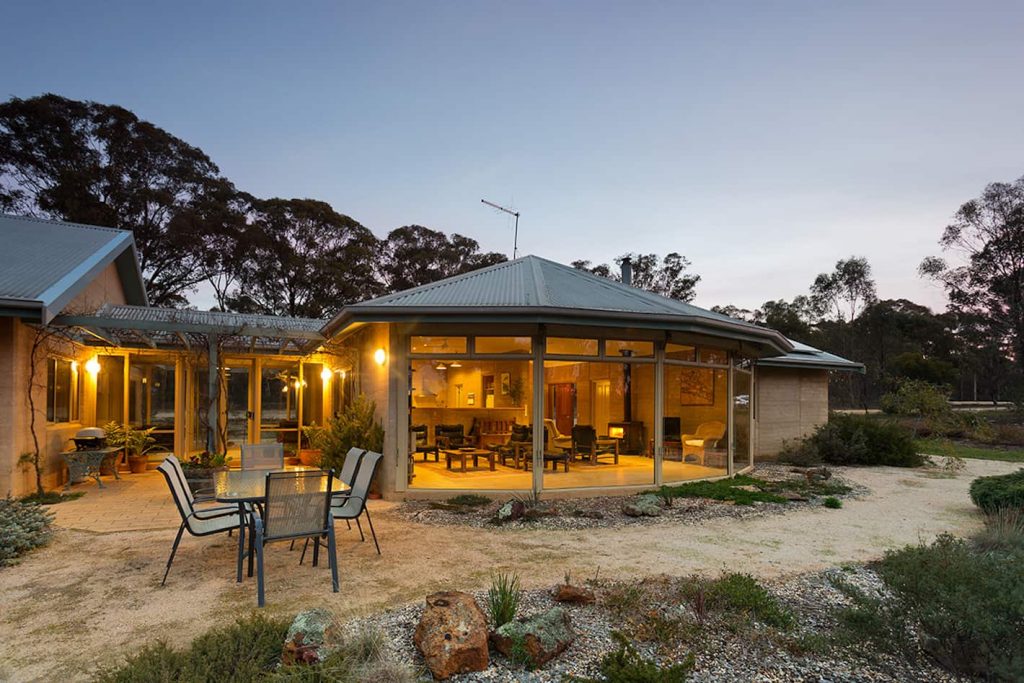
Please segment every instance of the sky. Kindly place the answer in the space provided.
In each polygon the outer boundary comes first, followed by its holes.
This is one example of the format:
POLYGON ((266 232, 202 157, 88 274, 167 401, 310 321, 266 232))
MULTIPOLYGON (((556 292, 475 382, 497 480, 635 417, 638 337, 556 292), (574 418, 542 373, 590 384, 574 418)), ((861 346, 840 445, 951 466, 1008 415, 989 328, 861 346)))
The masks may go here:
POLYGON ((520 210, 519 251, 567 263, 578 258, 607 263, 623 252, 682 253, 701 277, 696 304, 756 307, 767 300, 804 295, 815 276, 852 254, 869 258, 882 298, 908 298, 941 310, 946 303, 940 288, 916 276, 921 258, 941 252, 936 242, 957 208, 991 183, 1024 176, 1024 89, 1022 85, 1024 3, 968 2, 461 2, 247 2, 101 3, 4 0, 0 66, 0 97, 28 97, 46 92, 122 106, 204 150, 238 187, 256 195, 321 198, 382 236, 395 227, 417 224, 474 237, 484 249, 512 253, 512 219, 481 204, 482 197, 520 210))

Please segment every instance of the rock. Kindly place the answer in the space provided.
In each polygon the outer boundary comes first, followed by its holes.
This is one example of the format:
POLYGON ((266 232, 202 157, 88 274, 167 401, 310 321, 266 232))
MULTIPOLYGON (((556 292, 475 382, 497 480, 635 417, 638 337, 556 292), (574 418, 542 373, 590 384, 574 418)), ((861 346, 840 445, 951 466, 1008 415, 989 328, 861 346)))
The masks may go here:
POLYGON ((283 664, 315 664, 325 659, 340 643, 340 635, 333 615, 326 609, 317 608, 300 612, 293 621, 286 636, 281 658, 283 664))
POLYGON ((521 501, 515 500, 510 500, 499 507, 495 515, 495 519, 500 523, 508 522, 517 520, 521 518, 525 511, 525 506, 521 501))
POLYGON ((652 494, 643 494, 636 497, 631 503, 627 503, 622 506, 622 512, 628 516, 635 517, 641 517, 645 516, 654 517, 660 516, 662 511, 660 501, 658 497, 652 494))
POLYGON ((795 492, 789 491, 782 491, 776 494, 789 501, 794 502, 804 502, 808 500, 807 498, 800 494, 795 492))
POLYGON ((751 492, 759 492, 762 490, 758 486, 754 485, 742 485, 734 487, 735 489, 751 492))
POLYGON ((515 663, 523 664, 532 669, 541 666, 562 652, 574 641, 575 637, 568 613, 562 607, 555 607, 545 613, 508 623, 497 629, 490 637, 496 649, 515 663))
POLYGON ((805 471, 804 474, 808 482, 825 481, 832 477, 832 472, 826 467, 821 467, 819 468, 812 468, 805 471))
POLYGON ((423 656, 427 666, 435 678, 444 680, 455 674, 485 670, 489 666, 488 632, 486 619, 472 595, 463 592, 448 591, 431 594, 426 599, 426 606, 414 633, 414 643, 423 656))
POLYGON ((577 604, 591 604, 595 602, 595 596, 594 592, 588 589, 563 583, 556 587, 553 592, 553 597, 555 601, 577 604))

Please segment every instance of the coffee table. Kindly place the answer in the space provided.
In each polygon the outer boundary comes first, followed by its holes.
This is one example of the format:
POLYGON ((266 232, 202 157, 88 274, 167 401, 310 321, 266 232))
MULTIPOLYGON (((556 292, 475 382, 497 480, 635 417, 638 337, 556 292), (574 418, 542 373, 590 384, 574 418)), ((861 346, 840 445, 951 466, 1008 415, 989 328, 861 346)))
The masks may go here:
POLYGON ((487 458, 490 471, 496 471, 495 460, 495 453, 489 450, 479 449, 461 450, 463 449, 450 449, 444 451, 447 469, 452 470, 452 460, 457 460, 460 464, 460 472, 467 472, 467 467, 466 463, 467 457, 472 457, 474 468, 478 467, 479 462, 479 458, 483 457, 487 458))

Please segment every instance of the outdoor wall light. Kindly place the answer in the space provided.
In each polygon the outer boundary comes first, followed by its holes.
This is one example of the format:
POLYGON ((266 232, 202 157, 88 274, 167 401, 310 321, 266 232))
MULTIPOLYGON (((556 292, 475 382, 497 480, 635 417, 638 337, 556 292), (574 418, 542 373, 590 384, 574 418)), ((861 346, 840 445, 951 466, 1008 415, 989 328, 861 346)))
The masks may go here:
POLYGON ((70 365, 72 372, 77 372, 78 368, 78 363, 76 360, 72 360, 70 365))
POLYGON ((99 362, 97 358, 93 357, 88 360, 85 365, 85 368, 90 374, 95 375, 100 371, 101 367, 99 362))
POLYGON ((329 368, 325 366, 322 370, 320 374, 322 381, 326 383, 331 379, 333 373, 329 368))
POLYGON ((387 356, 386 351, 382 348, 378 348, 374 353, 373 357, 376 364, 382 366, 385 364, 387 356))

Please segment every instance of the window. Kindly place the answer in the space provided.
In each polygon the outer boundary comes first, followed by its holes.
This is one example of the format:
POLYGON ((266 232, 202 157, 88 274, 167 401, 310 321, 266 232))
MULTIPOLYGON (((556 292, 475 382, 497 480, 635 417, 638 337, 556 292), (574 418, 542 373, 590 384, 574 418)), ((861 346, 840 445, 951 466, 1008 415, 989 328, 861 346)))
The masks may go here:
POLYGON ((650 341, 606 340, 606 346, 605 355, 611 357, 618 356, 640 358, 654 358, 654 343, 650 341))
POLYGON ((467 337, 423 336, 411 336, 411 352, 413 353, 450 355, 451 354, 465 354, 467 351, 467 337))
POLYGON ((598 356, 598 343, 596 339, 586 339, 551 337, 546 338, 546 354, 551 355, 592 356, 598 356))
POLYGON ((696 349, 694 346, 669 343, 666 346, 666 358, 672 360, 696 362, 696 349))
POLYGON ((728 363, 728 354, 725 350, 706 347, 701 347, 700 352, 700 363, 723 365, 728 363))
POLYGON ((128 422, 131 426, 144 429, 153 428, 152 436, 161 450, 174 451, 175 417, 175 365, 172 361, 132 355, 129 360, 129 379, 128 422))
POLYGON ((55 423, 72 421, 78 419, 77 365, 72 361, 56 358, 50 358, 47 362, 47 421, 55 423))
POLYGON ((125 422, 125 360, 123 356, 103 355, 97 357, 100 367, 96 377, 96 424, 103 425, 112 421, 119 423, 125 422))
POLYGON ((475 338, 475 352, 481 354, 530 354, 532 351, 532 341, 530 337, 481 337, 479 336, 475 338))

